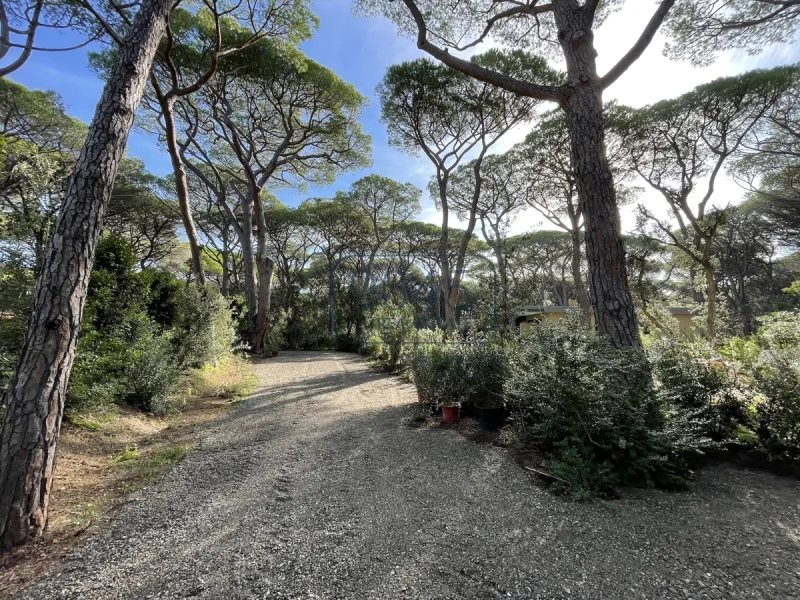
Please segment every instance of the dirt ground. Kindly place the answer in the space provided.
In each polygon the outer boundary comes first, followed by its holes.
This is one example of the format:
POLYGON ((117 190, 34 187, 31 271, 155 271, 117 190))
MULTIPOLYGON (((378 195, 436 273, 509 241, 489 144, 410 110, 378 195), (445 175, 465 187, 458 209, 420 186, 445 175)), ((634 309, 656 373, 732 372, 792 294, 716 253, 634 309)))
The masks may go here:
POLYGON ((179 461, 197 440, 199 427, 221 417, 237 399, 230 391, 238 387, 245 389, 252 384, 247 364, 242 359, 234 359, 219 367, 230 367, 230 373, 201 374, 182 383, 184 388, 191 383, 203 384, 202 396, 193 395, 191 390, 181 389, 180 408, 159 416, 147 415, 138 410, 122 406, 112 414, 87 414, 65 419, 59 441, 54 490, 50 501, 48 530, 42 539, 0 557, 0 597, 11 597, 38 575, 54 565, 82 539, 103 526, 107 512, 126 499, 127 495, 153 482, 164 469, 179 461))
POLYGON ((261 381, 258 393, 200 431, 196 447, 156 483, 130 495, 98 531, 86 535, 76 549, 19 597, 29 598, 124 599, 143 598, 307 599, 666 598, 800 598, 800 481, 727 467, 705 469, 689 492, 673 494, 642 490, 626 492, 619 501, 577 504, 552 495, 501 448, 471 441, 454 431, 409 427, 402 423, 416 397, 412 386, 373 370, 357 355, 288 351, 255 366, 261 381))

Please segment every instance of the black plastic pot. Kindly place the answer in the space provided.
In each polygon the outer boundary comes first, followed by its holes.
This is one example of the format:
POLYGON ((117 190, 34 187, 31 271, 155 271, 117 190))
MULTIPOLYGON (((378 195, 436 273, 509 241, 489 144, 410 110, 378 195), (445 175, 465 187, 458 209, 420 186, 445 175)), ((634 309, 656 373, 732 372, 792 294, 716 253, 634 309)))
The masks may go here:
POLYGON ((470 402, 462 402, 461 405, 460 416, 463 418, 473 418, 478 416, 478 410, 474 403, 470 402))
POLYGON ((478 408, 478 414, 480 427, 485 430, 493 431, 501 428, 505 422, 505 406, 500 406, 498 407, 488 407, 478 408))

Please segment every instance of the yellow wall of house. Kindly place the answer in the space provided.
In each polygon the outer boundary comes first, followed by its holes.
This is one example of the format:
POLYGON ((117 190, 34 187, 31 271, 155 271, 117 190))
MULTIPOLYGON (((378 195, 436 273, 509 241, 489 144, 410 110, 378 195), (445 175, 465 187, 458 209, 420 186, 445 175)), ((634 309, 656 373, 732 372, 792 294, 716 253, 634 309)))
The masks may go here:
POLYGON ((689 314, 681 314, 677 315, 672 315, 678 322, 680 334, 690 339, 694 338, 695 332, 695 327, 693 321, 693 315, 689 314))

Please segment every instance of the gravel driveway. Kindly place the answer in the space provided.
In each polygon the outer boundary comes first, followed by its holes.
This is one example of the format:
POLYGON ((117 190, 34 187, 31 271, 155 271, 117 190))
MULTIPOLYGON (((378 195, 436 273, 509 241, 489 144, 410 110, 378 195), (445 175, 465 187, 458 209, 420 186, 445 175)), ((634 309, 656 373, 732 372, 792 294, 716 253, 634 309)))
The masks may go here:
POLYGON ((704 470, 690 493, 631 492, 620 501, 576 504, 555 497, 539 487, 499 449, 470 442, 453 432, 409 429, 400 423, 408 404, 416 398, 412 387, 370 370, 359 356, 333 353, 286 352, 257 366, 262 382, 261 391, 203 432, 199 446, 160 482, 132 496, 132 501, 115 512, 104 530, 86 541, 55 570, 29 588, 26 598, 124 599, 133 598, 305 599, 678 598, 800 598, 800 482, 726 467, 704 470))

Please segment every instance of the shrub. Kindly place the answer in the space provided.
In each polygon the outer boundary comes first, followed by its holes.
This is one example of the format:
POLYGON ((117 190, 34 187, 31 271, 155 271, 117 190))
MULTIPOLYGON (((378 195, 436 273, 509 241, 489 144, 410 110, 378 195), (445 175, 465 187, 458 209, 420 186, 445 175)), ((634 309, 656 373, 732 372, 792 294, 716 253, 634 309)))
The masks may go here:
POLYGON ((432 370, 431 351, 434 346, 443 343, 441 331, 437 330, 422 329, 415 332, 411 340, 405 346, 403 352, 403 362, 408 366, 411 377, 418 391, 426 401, 434 402, 435 377, 432 370))
POLYGON ((468 393, 464 355, 464 344, 457 342, 445 342, 431 345, 428 355, 430 361, 428 366, 430 379, 428 393, 425 397, 429 401, 445 405, 452 405, 466 400, 468 393))
POLYGON ((751 399, 748 389, 737 378, 736 372, 720 359, 714 357, 708 347, 701 343, 693 343, 670 340, 661 340, 653 345, 649 352, 659 396, 668 415, 680 424, 684 435, 694 435, 696 445, 708 445, 709 441, 721 442, 734 439, 741 426, 748 427, 752 426, 748 409, 751 399))
POLYGON ((755 338, 757 343, 762 347, 766 349, 776 349, 780 350, 800 348, 800 312, 794 312, 783 311, 773 313, 764 317, 760 318, 761 326, 758 330, 755 338))
POLYGON ((279 351, 286 343, 286 339, 288 320, 287 314, 285 310, 276 308, 271 310, 270 317, 269 329, 267 337, 267 346, 270 351, 279 351))
POLYGON ((638 350, 617 350, 583 326, 568 321, 564 323, 544 324, 535 327, 512 354, 505 388, 507 396, 516 406, 524 419, 526 437, 552 456, 548 463, 550 470, 566 482, 567 491, 580 498, 592 493, 604 493, 618 485, 647 485, 664 482, 672 478, 674 470, 663 438, 664 419, 658 397, 652 387, 649 369, 643 352, 638 350))
POLYGON ((69 412, 108 412, 122 395, 127 387, 128 367, 130 356, 130 341, 122 337, 103 335, 89 325, 84 327, 78 341, 78 346, 66 397, 65 410, 69 412))
MULTIPOLYGON (((388 303, 378 307, 374 312, 372 318, 372 336, 376 335, 380 342, 386 346, 387 362, 389 368, 394 370, 398 365, 404 343, 411 338, 415 328, 415 310, 413 305, 406 303, 400 304, 388 303)), ((376 347, 379 342, 375 341, 376 347)))
POLYGON ((764 396, 758 404, 758 422, 757 433, 761 442, 770 450, 796 460, 800 459, 800 347, 788 349, 765 350, 755 369, 755 378, 758 389, 764 396))
POLYGON ((502 406, 504 401, 502 392, 505 381, 507 369, 507 359, 506 354, 498 339, 488 338, 481 339, 469 337, 465 345, 462 354, 465 390, 464 401, 480 407, 502 406))
POLYGON ((149 292, 145 308, 150 319, 164 329, 172 328, 176 323, 182 306, 185 285, 168 271, 160 269, 144 269, 140 275, 149 292))
POLYGON ((142 338, 130 354, 130 361, 127 374, 128 385, 125 394, 125 401, 130 404, 148 412, 159 414, 166 410, 168 397, 175 391, 179 375, 179 369, 172 355, 172 345, 168 336, 164 335, 142 338))
POLYGON ((371 332, 368 337, 365 346, 365 353, 367 357, 374 360, 383 361, 388 360, 388 354, 382 339, 377 332, 371 332))
POLYGON ((186 286, 184 299, 176 325, 174 341, 177 354, 177 362, 180 368, 200 366, 205 363, 217 361, 229 351, 233 343, 235 335, 233 321, 226 301, 214 287, 208 284, 203 290, 194 285, 186 286))

